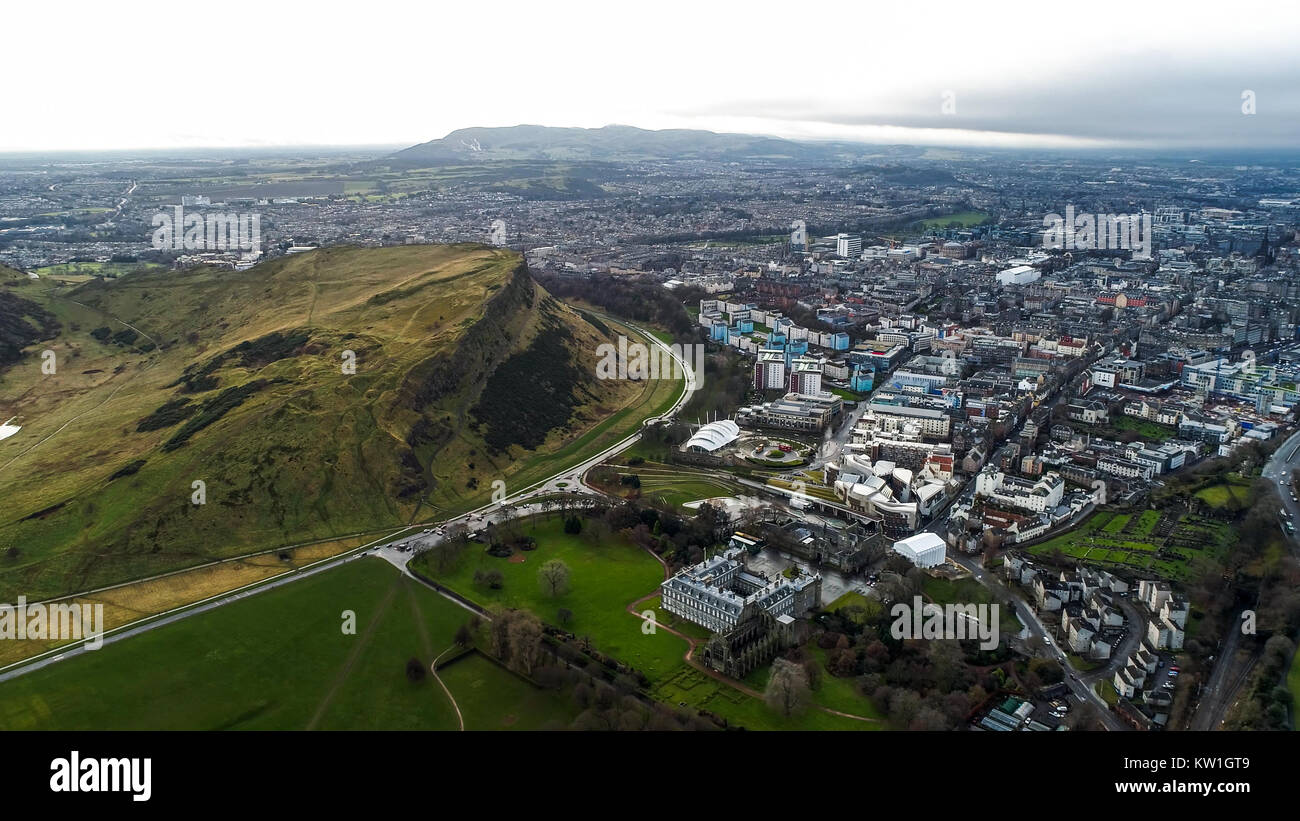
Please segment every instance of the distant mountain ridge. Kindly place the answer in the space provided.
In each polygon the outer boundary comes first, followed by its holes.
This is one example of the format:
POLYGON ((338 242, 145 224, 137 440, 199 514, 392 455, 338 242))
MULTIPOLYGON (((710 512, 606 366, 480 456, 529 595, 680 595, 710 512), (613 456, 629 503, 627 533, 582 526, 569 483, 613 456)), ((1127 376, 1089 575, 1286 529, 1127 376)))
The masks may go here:
POLYGON ((611 161, 645 159, 694 159, 720 161, 762 160, 826 161, 860 151, 865 147, 852 147, 837 143, 803 143, 772 137, 684 129, 652 130, 613 124, 600 128, 580 128, 519 125, 499 128, 482 127, 459 129, 442 138, 419 144, 395 153, 389 159, 401 165, 446 164, 498 160, 547 161, 611 161))

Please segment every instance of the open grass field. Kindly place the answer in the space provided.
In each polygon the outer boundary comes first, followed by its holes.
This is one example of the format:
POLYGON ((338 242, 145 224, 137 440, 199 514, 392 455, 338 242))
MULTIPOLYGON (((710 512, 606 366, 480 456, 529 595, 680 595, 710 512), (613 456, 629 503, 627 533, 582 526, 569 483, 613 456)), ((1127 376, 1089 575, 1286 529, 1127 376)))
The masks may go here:
POLYGON ((1065 556, 1105 568, 1149 573, 1170 581, 1182 581, 1191 577, 1200 562, 1219 561, 1234 542, 1235 534, 1231 526, 1217 520, 1191 515, 1163 514, 1159 511, 1145 511, 1135 514, 1105 510, 1096 512, 1075 529, 1027 548, 1034 555, 1052 556, 1058 551, 1065 556))
POLYGON ((1217 509, 1228 509, 1239 510, 1248 507, 1251 503, 1253 496, 1252 481, 1237 474, 1229 474, 1224 477, 1222 482, 1205 487, 1195 493, 1195 497, 1211 507, 1217 509))
MULTIPOLYGON (((16 729, 457 729, 455 713, 443 692, 430 677, 414 684, 405 677, 405 661, 414 656, 426 664, 450 645, 453 634, 469 615, 463 609, 376 559, 367 558, 63 661, 0 685, 0 728, 16 729), (345 635, 341 630, 343 610, 356 612, 356 635, 345 635)), ((495 665, 464 660, 446 669, 448 685, 455 697, 464 690, 467 729, 532 728, 555 719, 566 724, 575 712, 565 699, 538 691, 495 665)))
POLYGON ((497 479, 518 490, 626 436, 644 418, 671 405, 681 384, 594 379, 597 345, 606 338, 577 313, 554 301, 521 272, 519 256, 501 249, 462 245, 371 249, 333 248, 273 260, 246 271, 199 269, 139 273, 120 280, 97 280, 75 288, 16 275, 9 291, 54 313, 62 331, 0 374, 0 415, 17 416, 22 432, 0 443, 0 598, 50 598, 274 547, 404 524, 418 511, 423 518, 485 504, 497 479), (485 426, 469 415, 483 388, 482 371, 511 360, 536 338, 563 328, 577 380, 572 414, 529 451, 517 446, 495 452, 485 445, 485 426), (59 367, 54 375, 41 373, 39 347, 55 350, 59 367), (429 374, 453 354, 464 369, 436 379, 429 374), (355 374, 341 368, 347 350, 356 354, 355 374), (204 482, 205 504, 193 503, 195 481, 204 482))
MULTIPOLYGON (((263 581, 364 544, 370 537, 358 537, 324 541, 216 563, 159 577, 127 584, 65 600, 79 604, 103 605, 104 629, 110 630, 241 587, 263 581)), ((66 643, 61 641, 12 640, 0 642, 0 667, 28 658, 66 643)))
POLYGON ((990 216, 987 212, 975 211, 966 211, 917 221, 916 226, 922 229, 945 228, 957 222, 963 228, 978 225, 986 220, 990 216))
POLYGON ((467 730, 537 730, 566 729, 579 711, 574 707, 571 699, 554 691, 539 689, 480 654, 472 653, 439 670, 440 677, 453 694, 464 718, 467 730))
POLYGON ((485 607, 496 605, 529 610, 545 621, 590 639, 596 648, 636 667, 652 677, 678 665, 686 649, 681 640, 662 631, 655 635, 643 634, 641 620, 625 610, 630 602, 655 591, 664 578, 663 568, 651 554, 617 536, 596 545, 578 535, 564 534, 562 518, 530 519, 523 531, 537 540, 538 549, 515 554, 524 559, 521 563, 489 555, 479 543, 473 543, 446 572, 439 573, 428 553, 413 558, 411 567, 485 607), (539 567, 553 558, 564 562, 570 569, 569 592, 554 598, 545 593, 537 577, 539 567), (475 571, 499 570, 505 579, 502 588, 496 591, 474 582, 475 571), (559 617, 559 609, 571 610, 572 619, 564 624, 559 617))

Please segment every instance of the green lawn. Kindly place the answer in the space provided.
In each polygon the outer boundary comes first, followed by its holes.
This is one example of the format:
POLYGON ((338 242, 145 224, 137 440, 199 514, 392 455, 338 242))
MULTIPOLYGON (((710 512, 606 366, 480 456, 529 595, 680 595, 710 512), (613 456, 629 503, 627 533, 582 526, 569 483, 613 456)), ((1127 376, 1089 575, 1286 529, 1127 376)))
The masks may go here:
POLYGON ((971 227, 983 223, 991 215, 981 211, 965 211, 918 221, 916 225, 921 228, 945 228, 954 222, 960 224, 964 228, 971 227))
MULTIPOLYGON (((404 675, 405 662, 414 656, 426 664, 450 645, 453 633, 468 617, 467 611, 379 560, 366 558, 118 642, 0 684, 0 728, 18 729, 457 729, 455 712, 432 678, 413 684, 404 675), (342 633, 342 612, 356 612, 356 634, 342 633)), ((447 670, 452 693, 464 689, 467 729, 487 729, 504 726, 535 727, 553 719, 567 723, 575 712, 558 694, 542 692, 485 660, 481 666, 465 659, 447 670)))
POLYGON ((478 653, 471 653, 440 670, 439 675, 455 697, 468 729, 481 730, 530 730, 567 728, 578 711, 569 697, 556 691, 537 688, 478 653))
POLYGON ((1104 661, 1086 659, 1076 654, 1070 653, 1068 657, 1070 664, 1074 669, 1086 672, 1094 670, 1104 665, 1104 661))
POLYGON ((1115 688, 1111 678, 1107 678, 1100 681, 1094 685, 1094 690, 1109 706, 1113 707, 1119 702, 1119 695, 1115 688))
POLYGON ((856 605, 865 609, 877 608, 880 606, 878 601, 869 598, 860 593, 853 591, 847 591, 840 596, 823 609, 831 612, 835 612, 844 607, 852 605, 856 605))
POLYGON ((1103 532, 1110 534, 1119 533, 1128 523, 1131 517, 1127 514, 1117 514, 1110 519, 1102 528, 1103 532))
MULTIPOLYGON (((640 491, 643 497, 659 500, 668 505, 680 506, 686 503, 711 498, 733 496, 737 491, 738 487, 719 481, 705 478, 671 477, 655 477, 642 475, 640 491)), ((631 468, 629 472, 636 473, 636 468, 631 468)))
POLYGON ((517 554, 525 559, 519 563, 487 554, 483 545, 473 543, 448 572, 438 573, 427 554, 415 557, 412 567, 484 606, 496 605, 530 610, 543 620, 590 639, 596 648, 634 666, 653 680, 679 667, 686 649, 682 640, 662 630, 654 634, 642 633, 642 620, 626 611, 626 606, 641 596, 655 592, 664 579, 662 565, 647 552, 616 536, 596 546, 581 537, 564 533, 561 518, 529 519, 526 531, 537 540, 538 549, 517 554), (537 577, 539 568, 548 560, 561 559, 570 569, 570 590, 555 599, 544 593, 537 577), (476 570, 500 570, 505 580, 499 591, 473 583, 476 570), (559 609, 572 611, 571 621, 561 623, 559 609))
POLYGON ((1156 510, 1148 510, 1141 513, 1137 525, 1135 525, 1132 532, 1136 536, 1140 538, 1145 538, 1151 535, 1159 521, 1162 514, 1156 510))
POLYGON ((1235 475, 1227 475, 1222 483, 1209 486, 1196 492, 1196 497, 1215 509, 1221 509, 1229 507, 1239 509, 1251 504, 1251 483, 1247 480, 1235 475))

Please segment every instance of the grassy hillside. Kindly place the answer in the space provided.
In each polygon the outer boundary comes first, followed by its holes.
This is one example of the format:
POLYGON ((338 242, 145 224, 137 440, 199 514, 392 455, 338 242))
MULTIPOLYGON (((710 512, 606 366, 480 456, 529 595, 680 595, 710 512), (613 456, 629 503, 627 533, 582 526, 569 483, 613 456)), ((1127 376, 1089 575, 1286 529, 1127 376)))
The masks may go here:
POLYGON ((369 249, 335 248, 277 259, 245 271, 210 269, 150 272, 73 287, 20 275, 6 277, 4 291, 48 313, 27 313, 30 342, 17 361, 0 369, 0 423, 14 415, 23 430, 0 445, 0 599, 55 596, 260 549, 398 524, 487 502, 496 478, 513 491, 572 460, 576 443, 596 444, 605 418, 663 404, 671 384, 595 381, 595 348, 606 336, 535 284, 514 252, 472 245, 369 249), (483 386, 497 372, 516 375, 518 403, 483 402, 483 386), (57 373, 42 373, 40 351, 56 351, 57 373), (205 483, 206 504, 192 503, 197 481, 205 483), (355 374, 343 372, 348 350, 355 353, 355 374))

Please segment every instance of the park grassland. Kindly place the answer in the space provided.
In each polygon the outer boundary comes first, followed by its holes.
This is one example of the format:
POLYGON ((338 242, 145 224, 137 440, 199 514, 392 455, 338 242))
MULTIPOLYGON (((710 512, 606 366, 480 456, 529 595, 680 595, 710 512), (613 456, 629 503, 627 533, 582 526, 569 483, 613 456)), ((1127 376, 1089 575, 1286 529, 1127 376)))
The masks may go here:
POLYGON ((242 272, 206 268, 142 273, 72 288, 15 274, 10 283, 15 294, 51 311, 63 326, 59 337, 40 344, 57 352, 57 374, 41 374, 38 348, 0 374, 0 414, 20 416, 21 433, 0 443, 0 599, 49 599, 272 548, 442 517, 487 503, 498 478, 514 493, 617 442, 674 403, 681 381, 595 380, 595 348, 606 336, 520 274, 521 258, 509 250, 459 245, 328 249, 276 259, 242 272), (421 413, 446 431, 411 468, 407 443, 418 416, 412 396, 425 363, 451 356, 501 296, 493 333, 479 336, 475 350, 498 361, 516 354, 547 329, 567 329, 572 360, 581 377, 572 416, 534 449, 492 453, 470 415, 484 379, 466 377, 457 391, 437 393, 421 413), (171 400, 207 403, 226 390, 260 382, 264 385, 175 448, 167 444, 188 421, 141 432, 136 425, 171 400), (306 334, 308 342, 269 362, 250 362, 231 352, 276 335, 306 334), (223 356, 213 372, 217 386, 186 390, 185 374, 223 356), (131 345, 101 340, 91 330, 128 331, 128 323, 142 334, 131 345), (207 504, 190 503, 195 480, 206 484, 207 504), (355 374, 340 368, 345 350, 357 354, 355 374))
MULTIPOLYGON (((318 542, 219 562, 65 599, 60 602, 103 607, 103 630, 108 631, 216 596, 249 585, 253 585, 358 547, 370 540, 366 535, 318 542)), ((0 642, 0 667, 26 659, 76 641, 27 639, 0 642)))
POLYGON ((591 640, 594 646, 645 673, 651 680, 680 666, 687 647, 681 640, 663 631, 650 635, 642 633, 642 622, 625 608, 636 599, 656 591, 664 577, 662 566, 651 554, 617 536, 595 545, 588 536, 565 534, 561 517, 533 518, 524 521, 523 531, 537 540, 537 549, 516 554, 526 560, 518 563, 486 553, 481 545, 473 541, 448 570, 439 574, 428 552, 413 558, 412 569, 447 586, 485 608, 500 607, 529 610, 544 621, 591 640), (538 578, 538 568, 553 558, 564 562, 570 570, 569 592, 553 598, 544 592, 538 578), (476 571, 499 570, 505 581, 498 591, 474 582, 476 571), (560 609, 568 609, 573 615, 566 623, 558 617, 560 609))
MULTIPOLYGON (((447 697, 431 678, 413 684, 405 675, 406 660, 414 656, 426 664, 452 644, 452 636, 469 615, 465 610, 377 559, 366 558, 112 644, 0 684, 0 727, 7 729, 458 729, 458 721, 447 697), (341 614, 347 609, 356 613, 356 635, 343 634, 341 614)), ((529 728, 555 721, 565 726, 577 712, 566 698, 537 689, 492 663, 477 664, 469 657, 446 668, 453 696, 466 689, 466 729, 529 728)))
POLYGON ((939 216, 918 221, 915 226, 922 229, 946 228, 955 223, 959 224, 963 229, 978 225, 988 220, 990 214, 980 211, 965 211, 962 212, 939 216))
MULTIPOLYGON (((527 521, 523 531, 537 540, 537 549, 520 553, 526 560, 521 563, 490 555, 474 542, 452 565, 439 574, 429 553, 412 560, 412 569, 447 586, 480 605, 527 609, 544 621, 591 640, 592 647, 626 663, 646 675, 652 696, 666 704, 711 710, 732 724, 752 729, 830 729, 853 730, 882 729, 882 724, 840 717, 815 709, 785 719, 757 698, 697 670, 685 661, 688 641, 664 628, 669 627, 695 639, 708 637, 703 629, 668 616, 652 634, 645 631, 639 614, 648 609, 664 615, 657 591, 665 575, 661 564, 646 551, 615 535, 595 543, 588 537, 564 533, 562 518, 534 518, 527 521), (569 592, 554 598, 544 592, 537 577, 538 567, 553 558, 564 562, 570 569, 569 592), (475 571, 499 570, 505 581, 498 591, 474 582, 475 571), (571 611, 571 619, 562 625, 558 615, 561 608, 571 611), (636 615, 627 610, 628 605, 649 596, 635 607, 636 615)), ((852 693, 855 709, 843 711, 874 718, 875 714, 866 700, 852 693)), ((827 692, 835 699, 837 681, 827 692)))
MULTIPOLYGON (((0 729, 457 729, 454 710, 434 681, 412 684, 405 676, 405 660, 414 657, 426 664, 451 646, 455 630, 469 618, 467 610, 369 556, 53 664, 0 684, 0 729), (356 635, 342 634, 342 612, 356 612, 356 635)), ((686 664, 687 641, 661 628, 648 635, 626 605, 655 590, 663 574, 652 556, 627 543, 592 545, 562 533, 557 519, 536 526, 539 546, 522 565, 486 556, 507 575, 504 589, 486 597, 471 583, 478 556, 464 561, 443 580, 476 600, 533 610, 549 622, 560 605, 574 610, 569 628, 589 637, 595 647, 646 672, 652 695, 670 705, 709 709, 734 725, 754 729, 879 729, 884 725, 841 717, 815 709, 784 719, 759 700, 686 664), (561 558, 572 568, 572 591, 556 600, 543 596, 535 570, 546 558, 561 558)), ((461 709, 467 730, 566 728, 579 711, 567 695, 537 688, 475 652, 442 667, 439 673, 461 709)), ((851 691, 851 681, 824 682, 818 704, 873 717, 870 705, 851 691)), ((652 598, 637 610, 658 608, 652 598)))

